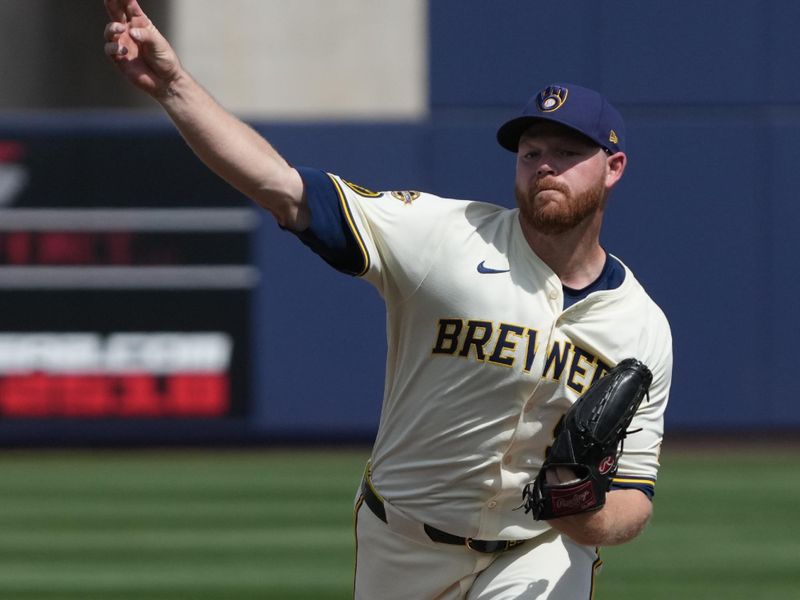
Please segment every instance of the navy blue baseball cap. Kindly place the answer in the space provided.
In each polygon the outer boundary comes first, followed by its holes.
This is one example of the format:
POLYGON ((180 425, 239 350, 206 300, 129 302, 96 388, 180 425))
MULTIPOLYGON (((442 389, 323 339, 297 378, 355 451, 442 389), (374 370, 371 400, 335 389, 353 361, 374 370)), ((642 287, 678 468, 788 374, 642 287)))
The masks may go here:
POLYGON ((619 112, 598 92, 577 85, 565 83, 556 83, 548 86, 533 97, 524 108, 521 116, 512 119, 502 125, 497 132, 497 139, 501 146, 510 151, 516 153, 521 135, 532 125, 541 120, 557 122, 581 133, 612 154, 625 150, 625 133, 624 122, 619 112))

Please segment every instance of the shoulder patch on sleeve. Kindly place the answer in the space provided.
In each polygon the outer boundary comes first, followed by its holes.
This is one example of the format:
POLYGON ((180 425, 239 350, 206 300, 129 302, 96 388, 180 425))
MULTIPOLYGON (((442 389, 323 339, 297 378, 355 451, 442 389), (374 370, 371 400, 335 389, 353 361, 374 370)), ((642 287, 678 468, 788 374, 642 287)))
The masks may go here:
POLYGON ((417 191, 392 191, 391 194, 392 197, 403 202, 404 204, 408 205, 412 204, 415 200, 419 198, 421 194, 417 191))

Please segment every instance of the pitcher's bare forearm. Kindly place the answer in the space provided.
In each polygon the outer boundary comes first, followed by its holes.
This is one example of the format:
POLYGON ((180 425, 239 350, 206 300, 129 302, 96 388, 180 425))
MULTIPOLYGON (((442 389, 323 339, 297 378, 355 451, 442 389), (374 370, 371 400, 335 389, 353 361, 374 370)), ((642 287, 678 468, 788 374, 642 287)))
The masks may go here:
POLYGON ((643 531, 652 514, 652 502, 640 491, 634 489, 612 490, 606 496, 606 503, 600 510, 553 519, 548 521, 551 526, 580 544, 592 546, 611 546, 625 543, 633 539, 643 531))
POLYGON ((136 0, 104 0, 111 21, 105 28, 105 52, 126 79, 160 103, 194 152, 208 167, 235 188, 272 213, 282 226, 297 231, 305 229, 310 222, 310 214, 304 199, 302 181, 298 173, 254 130, 222 107, 185 71, 173 48, 143 11, 136 0))
POLYGON ((310 215, 303 201, 303 186, 301 178, 260 134, 219 105, 200 85, 184 72, 172 83, 158 100, 190 147, 207 166, 234 187, 272 213, 282 226, 298 231, 308 226, 310 215))

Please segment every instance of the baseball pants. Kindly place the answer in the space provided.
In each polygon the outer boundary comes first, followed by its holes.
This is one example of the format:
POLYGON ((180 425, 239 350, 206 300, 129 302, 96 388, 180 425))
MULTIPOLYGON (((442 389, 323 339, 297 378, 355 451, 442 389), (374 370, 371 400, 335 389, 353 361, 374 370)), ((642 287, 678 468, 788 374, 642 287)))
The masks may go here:
MULTIPOLYGON (((601 564, 595 548, 580 545, 552 530, 507 551, 491 554, 478 553, 465 547, 432 542, 425 534, 420 523, 418 528, 410 520, 388 518, 391 526, 375 516, 368 506, 359 500, 355 510, 356 542, 355 600, 590 600, 593 592, 594 577, 601 564)), ((387 508, 397 516, 396 512, 387 504, 387 508)))

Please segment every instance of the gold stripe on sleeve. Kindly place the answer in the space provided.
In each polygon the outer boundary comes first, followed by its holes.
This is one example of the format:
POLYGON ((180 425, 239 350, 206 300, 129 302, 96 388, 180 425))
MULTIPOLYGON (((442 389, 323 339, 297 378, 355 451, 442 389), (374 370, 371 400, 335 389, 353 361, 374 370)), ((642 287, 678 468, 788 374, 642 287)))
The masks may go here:
POLYGON ((336 189, 345 218, 352 233, 361 251, 364 265, 363 269, 354 275, 360 277, 368 272, 370 265, 370 259, 363 238, 357 228, 344 193, 337 179, 328 174, 336 189))
POLYGON ((632 484, 639 484, 648 485, 654 488, 655 484, 655 481, 651 479, 627 478, 628 477, 616 477, 611 479, 613 483, 632 484))

